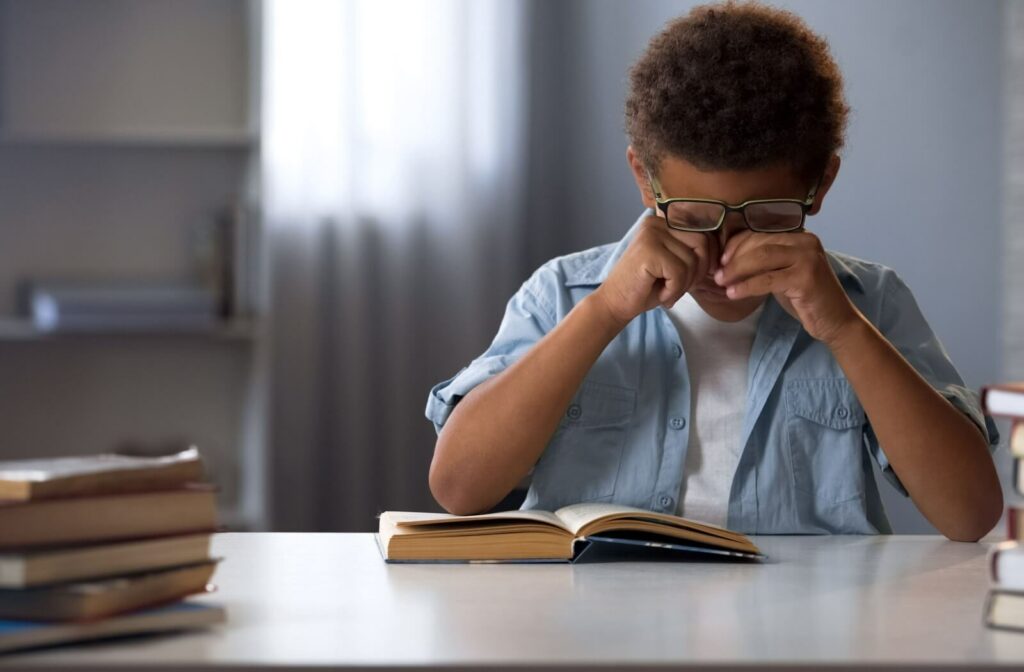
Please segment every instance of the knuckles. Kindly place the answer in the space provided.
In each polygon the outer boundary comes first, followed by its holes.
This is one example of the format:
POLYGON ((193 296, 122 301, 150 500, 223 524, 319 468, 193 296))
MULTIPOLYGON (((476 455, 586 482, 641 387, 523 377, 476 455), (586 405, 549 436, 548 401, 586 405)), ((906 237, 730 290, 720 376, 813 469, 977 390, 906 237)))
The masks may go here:
POLYGON ((811 232, 805 230, 796 234, 799 238, 802 244, 816 251, 824 252, 824 249, 820 239, 817 235, 811 232))

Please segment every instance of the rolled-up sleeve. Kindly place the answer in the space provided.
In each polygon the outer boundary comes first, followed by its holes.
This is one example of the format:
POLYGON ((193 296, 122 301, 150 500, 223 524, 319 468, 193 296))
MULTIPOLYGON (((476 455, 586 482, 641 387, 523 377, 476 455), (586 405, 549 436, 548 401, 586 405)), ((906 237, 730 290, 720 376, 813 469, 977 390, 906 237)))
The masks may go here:
MULTIPOLYGON (((927 322, 910 290, 895 272, 889 271, 883 279, 883 301, 877 327, 889 341, 930 385, 974 423, 986 438, 990 451, 994 451, 999 441, 999 433, 992 419, 983 413, 978 394, 967 387, 938 339, 927 322)), ((866 435, 869 448, 887 479, 904 495, 909 494, 893 470, 875 434, 869 429, 866 435)))
POLYGON ((555 326, 556 322, 551 297, 557 286, 554 270, 543 266, 527 280, 507 304, 498 332, 490 345, 484 352, 451 378, 435 385, 429 392, 425 414, 439 433, 457 404, 467 394, 478 385, 508 368, 555 326))

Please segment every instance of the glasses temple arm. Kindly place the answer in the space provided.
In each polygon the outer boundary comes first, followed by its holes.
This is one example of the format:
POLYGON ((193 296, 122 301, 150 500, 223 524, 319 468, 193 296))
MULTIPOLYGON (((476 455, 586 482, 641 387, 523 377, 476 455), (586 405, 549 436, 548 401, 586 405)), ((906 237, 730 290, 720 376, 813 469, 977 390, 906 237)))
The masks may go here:
POLYGON ((656 199, 661 201, 662 197, 662 192, 660 184, 656 178, 647 170, 647 177, 652 190, 656 199))
POLYGON ((809 206, 813 205, 815 198, 816 200, 817 193, 824 179, 824 173, 818 179, 815 184, 811 189, 806 199, 805 200, 805 204, 809 206))

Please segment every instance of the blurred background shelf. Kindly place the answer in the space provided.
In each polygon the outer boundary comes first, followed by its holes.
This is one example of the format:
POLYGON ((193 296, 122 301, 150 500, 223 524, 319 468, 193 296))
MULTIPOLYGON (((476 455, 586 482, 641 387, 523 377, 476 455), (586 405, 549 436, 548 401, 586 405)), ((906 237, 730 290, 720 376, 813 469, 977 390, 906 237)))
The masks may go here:
POLYGON ((259 108, 261 3, 256 0, 181 0, 153 2, 130 0, 0 0, 0 222, 0 344, 18 344, 0 350, 0 411, 7 420, 0 428, 0 459, 106 452, 125 442, 147 445, 176 441, 198 445, 217 491, 222 516, 234 529, 266 528, 265 448, 268 387, 266 340, 260 336, 267 315, 262 276, 264 254, 258 173, 261 135, 259 108), (200 268, 211 259, 210 246, 197 253, 197 231, 214 231, 226 212, 244 212, 252 236, 225 244, 226 256, 252 270, 244 301, 230 319, 203 329, 42 331, 20 313, 19 286, 39 280, 105 278, 127 283, 156 277, 208 284, 200 268))
POLYGON ((52 146, 83 147, 164 148, 162 147, 248 149, 259 142, 258 134, 250 130, 226 128, 222 129, 212 128, 140 128, 132 129, 34 129, 0 130, 0 146, 11 147, 52 146))
POLYGON ((0 343, 15 342, 69 341, 79 339, 101 339, 106 338, 129 339, 207 339, 217 341, 235 341, 243 343, 254 341, 259 336, 259 322, 255 320, 234 319, 215 324, 207 328, 124 329, 110 328, 90 330, 41 330, 30 319, 18 317, 0 317, 0 343))

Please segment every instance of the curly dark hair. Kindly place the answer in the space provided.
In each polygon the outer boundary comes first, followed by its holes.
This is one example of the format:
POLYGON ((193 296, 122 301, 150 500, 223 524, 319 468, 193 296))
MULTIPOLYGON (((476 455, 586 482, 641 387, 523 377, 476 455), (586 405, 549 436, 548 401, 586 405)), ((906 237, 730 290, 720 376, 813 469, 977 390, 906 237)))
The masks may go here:
POLYGON ((684 159, 702 170, 746 170, 786 164, 806 178, 819 177, 830 157, 842 147, 849 109, 844 98, 842 76, 829 51, 828 44, 793 13, 756 3, 733 1, 696 7, 688 14, 667 23, 630 70, 626 107, 626 134, 646 168, 654 170, 666 155, 684 159))

